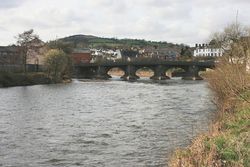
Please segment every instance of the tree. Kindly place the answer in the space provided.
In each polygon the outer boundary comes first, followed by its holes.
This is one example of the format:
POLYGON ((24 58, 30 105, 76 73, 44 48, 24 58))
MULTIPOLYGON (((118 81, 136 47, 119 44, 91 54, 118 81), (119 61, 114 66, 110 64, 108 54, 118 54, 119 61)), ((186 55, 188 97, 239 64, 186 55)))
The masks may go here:
POLYGON ((250 28, 242 25, 236 22, 229 25, 221 32, 217 32, 213 34, 213 40, 211 41, 214 46, 221 47, 224 51, 224 53, 225 61, 226 59, 230 61, 230 63, 247 65, 247 61, 249 61, 250 57, 249 52, 250 40, 249 35, 250 37, 250 28))
POLYGON ((190 58, 191 56, 192 58, 192 53, 189 46, 183 46, 181 49, 180 55, 184 57, 190 58))
POLYGON ((243 93, 250 88, 250 78, 249 74, 250 60, 250 38, 247 29, 249 29, 238 24, 231 24, 225 28, 223 32, 217 32, 212 41, 213 45, 215 43, 219 44, 224 49, 224 53, 222 57, 218 58, 219 61, 216 64, 216 68, 207 75, 207 79, 211 88, 215 93, 217 100, 218 107, 224 111, 228 111, 232 110, 232 108, 236 103, 238 99, 240 99, 250 103, 243 93))
POLYGON ((67 54, 71 54, 73 50, 73 46, 72 43, 64 42, 60 40, 55 40, 57 41, 51 41, 47 43, 48 48, 51 49, 57 49, 62 50, 67 54))
POLYGON ((47 68, 47 72, 48 76, 49 77, 55 82, 59 82, 67 77, 69 77, 70 71, 70 58, 63 50, 55 49, 50 49, 45 55, 45 64, 47 68))
POLYGON ((33 53, 38 51, 42 46, 42 42, 39 37, 38 35, 34 34, 34 30, 32 28, 31 30, 25 31, 17 36, 17 46, 19 46, 19 47, 23 61, 23 65, 24 71, 26 74, 27 66, 27 62, 28 54, 29 52, 33 52, 33 53))
POLYGON ((233 23, 224 28, 225 29, 221 32, 217 32, 212 35, 212 44, 220 47, 225 50, 229 50, 230 48, 232 43, 236 42, 242 37, 249 36, 250 30, 249 32, 249 28, 241 25, 242 24, 237 23, 233 23))

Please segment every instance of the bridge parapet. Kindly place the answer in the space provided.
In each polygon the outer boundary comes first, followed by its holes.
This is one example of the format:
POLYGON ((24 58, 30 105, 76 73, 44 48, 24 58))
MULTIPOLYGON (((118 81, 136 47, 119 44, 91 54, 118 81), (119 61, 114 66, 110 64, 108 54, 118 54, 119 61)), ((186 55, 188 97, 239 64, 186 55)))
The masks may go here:
POLYGON ((111 66, 115 66, 132 65, 146 65, 144 66, 153 65, 170 65, 174 66, 174 65, 178 66, 183 65, 181 66, 187 65, 185 66, 193 65, 205 67, 212 68, 210 67, 214 67, 215 63, 214 61, 166 61, 159 59, 131 59, 130 61, 122 59, 114 61, 110 60, 106 60, 101 62, 91 63, 83 63, 75 65, 77 66, 111 66))

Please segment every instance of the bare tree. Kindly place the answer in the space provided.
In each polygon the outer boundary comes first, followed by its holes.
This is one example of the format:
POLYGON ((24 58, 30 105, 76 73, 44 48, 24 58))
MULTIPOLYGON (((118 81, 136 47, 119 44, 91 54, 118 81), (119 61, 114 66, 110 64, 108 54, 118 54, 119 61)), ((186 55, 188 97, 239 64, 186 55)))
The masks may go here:
POLYGON ((250 39, 249 28, 241 26, 240 24, 236 23, 237 24, 232 24, 226 27, 223 32, 216 33, 213 39, 212 43, 217 43, 220 47, 224 49, 224 53, 222 57, 220 57, 218 62, 214 71, 207 75, 207 79, 211 88, 215 92, 217 99, 217 103, 219 107, 223 110, 231 110, 234 105, 238 99, 241 99, 249 103, 250 103, 248 99, 242 93, 250 89, 250 79, 249 75, 250 61, 250 39))
POLYGON ((232 43, 236 42, 243 37, 249 36, 250 34, 250 28, 244 26, 239 23, 235 22, 237 23, 233 23, 224 28, 225 29, 221 32, 215 32, 212 36, 213 39, 212 40, 214 45, 220 47, 225 50, 229 50, 231 46, 232 43))
POLYGON ((31 52, 37 52, 42 46, 42 42, 39 37, 38 35, 34 34, 34 30, 32 28, 31 30, 25 31, 17 36, 16 38, 17 40, 17 46, 19 47, 21 55, 23 60, 23 65, 24 71, 26 74, 27 67, 27 63, 28 53, 31 52))
POLYGON ((217 32, 212 35, 212 39, 210 43, 214 44, 213 45, 213 46, 222 48, 224 50, 224 54, 231 63, 245 63, 249 58, 248 49, 249 51, 249 44, 250 28, 242 25, 236 21, 236 23, 233 23, 229 25, 221 32, 217 32))

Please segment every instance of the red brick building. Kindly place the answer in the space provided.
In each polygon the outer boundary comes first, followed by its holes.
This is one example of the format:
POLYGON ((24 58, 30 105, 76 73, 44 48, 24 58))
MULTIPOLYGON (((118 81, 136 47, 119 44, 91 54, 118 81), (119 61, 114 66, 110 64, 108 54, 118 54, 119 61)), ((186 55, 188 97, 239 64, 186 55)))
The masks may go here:
POLYGON ((89 62, 93 59, 92 58, 90 50, 86 50, 80 49, 82 50, 74 50, 72 54, 71 55, 72 59, 74 64, 89 63, 91 63, 89 62))

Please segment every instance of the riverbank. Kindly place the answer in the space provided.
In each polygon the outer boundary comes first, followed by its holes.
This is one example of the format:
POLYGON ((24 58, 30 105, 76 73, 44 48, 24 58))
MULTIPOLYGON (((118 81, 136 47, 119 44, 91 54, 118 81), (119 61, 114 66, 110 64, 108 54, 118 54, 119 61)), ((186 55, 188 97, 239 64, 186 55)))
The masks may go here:
POLYGON ((177 150, 173 155, 169 163, 169 167, 246 167, 250 167, 250 92, 249 86, 250 81, 250 77, 241 64, 236 64, 226 61, 221 61, 221 63, 217 65, 216 69, 207 74, 206 75, 209 85, 214 94, 215 99, 215 103, 218 107, 218 111, 216 119, 212 125, 209 132, 197 136, 187 148, 177 150))
MULTIPOLYGON (((249 167, 250 163, 250 134, 249 130, 250 126, 250 105, 245 102, 239 101, 236 108, 234 112, 230 113, 226 113, 223 115, 219 115, 219 119, 211 126, 210 132, 201 135, 195 138, 190 146, 185 149, 181 149, 176 151, 171 160, 169 166, 174 167, 178 167, 182 166, 187 167, 209 166, 214 167, 220 167, 224 166, 231 167, 249 167)), ((250 96, 250 93, 247 94, 250 96)))
POLYGON ((53 83, 51 79, 47 77, 47 75, 46 74, 41 72, 39 73, 25 73, 27 74, 21 73, 15 73, 5 72, 1 72, 0 75, 0 87, 6 87, 23 86, 35 85, 42 84, 49 84, 53 83))

